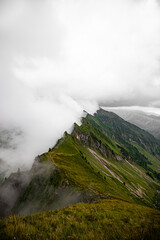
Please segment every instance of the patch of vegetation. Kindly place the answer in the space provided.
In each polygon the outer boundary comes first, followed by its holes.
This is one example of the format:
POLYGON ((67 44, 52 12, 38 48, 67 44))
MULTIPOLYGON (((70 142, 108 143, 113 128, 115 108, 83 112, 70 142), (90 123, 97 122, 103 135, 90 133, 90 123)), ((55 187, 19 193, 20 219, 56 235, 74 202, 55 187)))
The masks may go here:
POLYGON ((82 203, 70 206, 64 209, 42 213, 25 217, 12 216, 4 220, 5 221, 0 220, 0 233, 1 239, 8 240, 18 239, 19 240, 51 240, 55 239, 60 240, 64 239, 85 240, 85 239, 102 240, 120 239, 131 240, 143 239, 148 240, 158 240, 160 235, 160 212, 156 210, 142 206, 125 202, 114 200, 103 200, 90 204, 86 204, 82 203))
POLYGON ((44 156, 51 159, 56 166, 63 170, 67 178, 72 186, 77 188, 82 191, 92 191, 96 195, 106 197, 111 197, 132 200, 128 195, 128 190, 124 188, 123 184, 122 184, 115 180, 109 179, 111 178, 104 179, 102 175, 98 173, 100 171, 92 163, 93 158, 92 154, 88 152, 84 146, 79 144, 79 143, 75 138, 70 135, 66 135, 64 140, 59 146, 59 147, 50 152, 45 154, 44 156))
POLYGON ((145 168, 147 171, 148 175, 149 175, 156 178, 156 179, 160 180, 160 160, 159 156, 157 157, 156 157, 148 152, 137 144, 136 143, 132 143, 138 150, 141 154, 142 154, 148 159, 149 163, 150 164, 145 167, 145 168))
POLYGON ((121 142, 122 141, 124 140, 132 143, 133 142, 137 143, 140 146, 146 150, 150 153, 155 156, 159 156, 160 154, 160 145, 159 140, 155 139, 152 135, 136 126, 124 120, 114 113, 105 111, 106 110, 101 109, 97 111, 97 112, 94 116, 88 115, 87 118, 90 121, 94 121, 99 127, 101 130, 103 127, 103 131, 105 131, 110 137, 114 136, 114 138, 121 142))

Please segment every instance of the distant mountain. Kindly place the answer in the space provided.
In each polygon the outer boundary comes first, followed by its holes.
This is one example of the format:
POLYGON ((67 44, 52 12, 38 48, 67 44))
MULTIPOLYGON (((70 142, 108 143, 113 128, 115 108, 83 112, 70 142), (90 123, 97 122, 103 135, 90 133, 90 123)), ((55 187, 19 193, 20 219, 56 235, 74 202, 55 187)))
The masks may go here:
POLYGON ((13 165, 11 169, 11 166, 6 162, 6 158, 5 160, 4 157, 6 154, 8 157, 8 151, 12 151, 12 150, 16 149, 20 141, 19 141, 22 137, 23 134, 21 130, 17 128, 3 129, 1 126, 0 131, 0 184, 4 179, 5 177, 9 176, 9 175, 13 169, 13 165))
POLYGON ((147 131, 158 139, 160 140, 160 116, 157 116, 152 114, 146 113, 142 111, 133 110, 123 109, 116 109, 114 108, 110 110, 115 113, 125 120, 147 131))
MULTIPOLYGON (((13 217, 0 222, 0 234, 7 239, 12 239, 13 235, 18 239, 26 239, 30 231, 32 232, 30 239, 53 239, 53 231, 56 239, 70 239, 67 237, 72 237, 72 230, 65 231, 64 225, 70 223, 69 229, 76 228, 75 233, 84 237, 76 239, 85 239, 86 230, 90 225, 95 223, 99 228, 94 229, 93 237, 87 239, 131 239, 130 233, 133 239, 154 239, 153 236, 159 236, 160 218, 160 213, 145 207, 160 208, 160 142, 147 132, 121 118, 114 113, 105 111, 101 109, 93 116, 89 114, 82 120, 81 127, 74 123, 74 128, 71 134, 65 132, 63 137, 58 141, 56 145, 47 152, 37 157, 30 171, 21 173, 20 171, 12 175, 1 184, 0 195, 2 196, 5 189, 12 184, 12 188, 18 193, 12 205, 6 214, 30 215, 29 214, 51 210, 60 209, 69 206, 68 208, 54 212, 42 213, 38 217, 18 218, 13 217), (110 238, 103 238, 102 232, 107 228, 114 223, 114 232, 117 228, 117 235, 111 234, 110 238), (40 235, 36 235, 36 231, 31 227, 30 222, 34 225, 39 226, 40 235), (58 226, 64 229, 58 234, 58 226), (91 203, 89 204, 73 205, 78 203, 91 203), (98 230, 102 235, 98 238, 98 230), (119 222, 119 215, 123 220, 119 222), (76 220, 78 225, 73 225, 76 220), (44 232, 44 227, 49 230, 44 232), (13 230, 15 224, 17 224, 15 230, 13 230), (68 220, 64 217, 68 215, 68 220), (79 217, 82 212, 83 216, 79 217), (24 229, 22 222, 24 222, 24 229)), ((1 202, 4 208, 7 201, 4 197, 1 202)), ((9 192, 8 190, 8 198, 10 199, 9 192)))

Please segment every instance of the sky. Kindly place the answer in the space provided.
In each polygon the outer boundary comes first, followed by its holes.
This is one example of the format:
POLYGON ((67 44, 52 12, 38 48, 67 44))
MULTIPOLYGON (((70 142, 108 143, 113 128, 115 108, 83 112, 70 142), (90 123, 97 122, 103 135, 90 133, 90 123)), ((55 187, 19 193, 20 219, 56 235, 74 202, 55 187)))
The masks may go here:
POLYGON ((92 114, 101 106, 110 107, 131 107, 136 106, 140 108, 149 109, 157 113, 160 108, 160 2, 155 0, 60 0, 0 0, 0 122, 0 132, 9 131, 3 138, 9 139, 11 147, 1 147, 0 157, 12 166, 31 167, 35 156, 46 151, 56 143, 57 139, 63 136, 64 131, 71 131, 74 122, 80 123, 84 110, 92 114))
POLYGON ((140 106, 126 106, 110 107, 101 106, 101 108, 102 108, 107 111, 113 111, 114 113, 114 110, 119 110, 128 111, 128 109, 131 113, 131 111, 136 112, 134 111, 138 112, 137 111, 143 112, 147 114, 156 116, 160 116, 160 108, 156 107, 140 106))

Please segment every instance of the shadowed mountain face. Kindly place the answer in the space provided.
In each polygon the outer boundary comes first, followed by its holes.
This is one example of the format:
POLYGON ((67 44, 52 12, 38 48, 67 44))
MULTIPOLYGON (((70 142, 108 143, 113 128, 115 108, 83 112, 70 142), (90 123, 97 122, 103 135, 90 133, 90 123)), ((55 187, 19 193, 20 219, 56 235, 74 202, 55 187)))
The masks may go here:
POLYGON ((110 110, 112 111, 118 115, 125 120, 147 131, 151 134, 156 138, 160 140, 160 116, 157 116, 152 114, 148 114, 144 112, 140 111, 133 110, 119 109, 114 109, 110 110))
POLYGON ((133 146, 137 145, 152 154, 157 157, 159 157, 160 153, 160 142, 156 139, 150 134, 143 130, 117 116, 117 115, 111 112, 108 112, 101 109, 94 115, 94 119, 93 117, 88 115, 87 119, 97 128, 106 135, 110 137, 117 142, 121 143, 121 147, 124 146, 126 150, 128 147, 128 153, 129 157, 131 157, 133 152, 134 157, 134 161, 135 161, 140 165, 146 167, 146 166, 148 162, 149 164, 148 159, 146 159, 137 152, 137 157, 135 148, 133 151, 133 146))

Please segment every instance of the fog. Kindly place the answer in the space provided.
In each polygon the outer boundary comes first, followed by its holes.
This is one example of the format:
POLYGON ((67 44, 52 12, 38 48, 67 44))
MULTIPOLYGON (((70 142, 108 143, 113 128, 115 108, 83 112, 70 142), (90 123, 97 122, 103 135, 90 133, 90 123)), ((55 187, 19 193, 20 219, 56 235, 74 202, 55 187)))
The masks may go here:
POLYGON ((160 66, 159 62, 160 56, 160 9, 159 2, 155 0, 105 0, 80 0, 53 0, 39 0, 0 0, 0 7, 0 113, 0 132, 8 131, 9 136, 9 147, 0 144, 0 158, 7 162, 12 168, 23 167, 30 168, 36 155, 40 154, 54 146, 58 138, 62 136, 64 131, 70 131, 74 122, 80 123, 84 110, 92 114, 102 105, 107 107, 136 106, 155 109, 160 109, 160 66), (15 134, 17 131, 22 134, 15 134))

